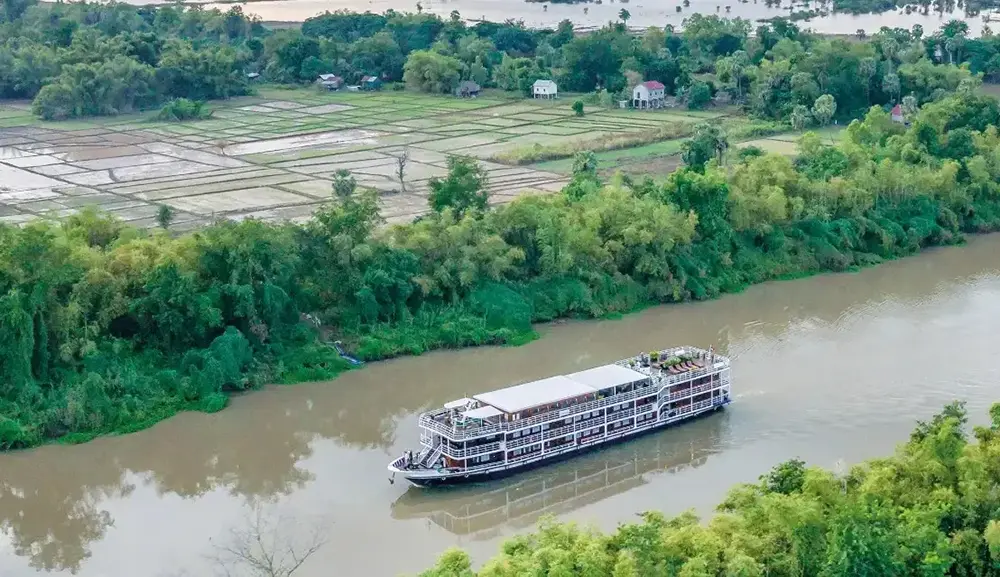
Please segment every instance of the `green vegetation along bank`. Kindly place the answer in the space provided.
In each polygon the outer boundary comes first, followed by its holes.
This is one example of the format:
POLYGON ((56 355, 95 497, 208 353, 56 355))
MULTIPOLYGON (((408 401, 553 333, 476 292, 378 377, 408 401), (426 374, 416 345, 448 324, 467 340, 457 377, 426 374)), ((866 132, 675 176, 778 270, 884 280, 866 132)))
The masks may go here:
MULTIPOLYGON (((727 100, 740 105, 753 117, 810 124, 847 123, 874 105, 891 106, 910 96, 915 107, 951 90, 972 73, 988 81, 1000 78, 1000 37, 968 38, 968 27, 960 21, 947 22, 939 31, 925 35, 922 27, 883 29, 858 42, 822 37, 781 19, 757 25, 748 21, 695 14, 685 20, 684 31, 652 27, 640 35, 631 34, 622 20, 588 34, 576 35, 568 19, 553 29, 531 29, 518 22, 467 24, 456 11, 448 18, 422 13, 326 13, 306 20, 299 29, 271 29, 236 6, 225 12, 176 5, 139 7, 120 3, 39 3, 34 0, 13 0, 0 4, 0 99, 31 99, 36 116, 49 120, 118 114, 159 107, 179 98, 197 102, 252 93, 258 83, 315 84, 320 74, 335 74, 348 86, 369 78, 365 88, 404 89, 450 94, 463 80, 528 96, 535 79, 556 79, 561 94, 586 93, 585 102, 612 105, 631 98, 632 88, 642 81, 658 81, 678 104, 697 109, 727 100)), ((165 118, 194 110, 187 104, 166 109, 165 118)))
POLYGON ((936 576, 993 577, 1000 575, 1000 402, 991 408, 989 425, 974 428, 972 441, 965 426, 968 419, 963 404, 953 403, 927 423, 919 423, 909 439, 892 457, 872 460, 839 475, 792 460, 777 466, 755 484, 740 485, 731 490, 709 523, 703 524, 690 512, 669 520, 655 511, 644 513, 640 522, 625 524, 609 535, 570 524, 543 522, 537 533, 514 537, 503 544, 500 554, 475 573, 464 551, 450 550, 423 577, 642 577, 665 576, 688 577, 918 577, 936 576))
POLYGON ((420 352, 433 348, 516 342, 533 337, 532 323, 568 316, 596 317, 652 304, 710 298, 770 279, 863 266, 961 240, 963 233, 1000 230, 1000 102, 966 84, 955 94, 924 105, 906 127, 877 106, 847 128, 839 145, 827 147, 818 136, 806 135, 795 160, 755 150, 729 153, 726 135, 715 125, 700 125, 682 151, 687 166, 660 183, 622 179, 599 183, 591 155, 579 154, 572 181, 560 194, 523 198, 499 208, 487 209, 485 173, 472 159, 453 158, 448 176, 430 181, 432 213, 410 224, 380 228, 376 196, 356 191, 351 174, 338 174, 335 197, 306 224, 269 224, 259 221, 223 222, 184 236, 141 232, 94 213, 81 213, 63 223, 0 227, 0 332, 0 448, 32 446, 53 439, 80 440, 97 434, 135 430, 183 409, 218 410, 225 406, 228 394, 266 383, 328 378, 347 367, 322 340, 338 339, 366 361, 420 352))

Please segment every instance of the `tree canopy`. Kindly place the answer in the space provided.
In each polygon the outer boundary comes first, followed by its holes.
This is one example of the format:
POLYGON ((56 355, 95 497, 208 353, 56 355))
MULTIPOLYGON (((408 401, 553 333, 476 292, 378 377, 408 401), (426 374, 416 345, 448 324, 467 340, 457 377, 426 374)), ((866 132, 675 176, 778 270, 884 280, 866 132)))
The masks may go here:
POLYGON ((905 127, 877 106, 851 124, 835 146, 807 133, 794 160, 770 153, 732 155, 724 132, 712 123, 699 127, 685 154, 689 164, 660 183, 617 178, 601 183, 593 154, 580 153, 573 180, 562 194, 523 197, 505 205, 487 208, 482 167, 468 159, 450 159, 449 173, 431 184, 437 210, 409 224, 382 226, 375 194, 359 188, 351 174, 337 174, 328 205, 306 224, 271 224, 256 220, 218 223, 192 234, 138 231, 97 213, 85 212, 59 224, 39 222, 19 227, 0 226, 0 326, 7 338, 0 352, 0 448, 22 447, 69 435, 75 438, 142 427, 186 407, 217 411, 230 393, 268 382, 287 382, 331 376, 346 366, 302 315, 320 319, 325 338, 340 339, 362 359, 378 359, 436 348, 519 341, 532 336, 532 324, 569 315, 599 316, 648 304, 710 298, 758 282, 791 274, 843 270, 913 253, 924 247, 961 241, 962 233, 1000 230, 1000 104, 992 97, 960 92, 923 106, 905 127))
MULTIPOLYGON (((225 12, 178 5, 139 7, 123 4, 46 3, 24 0, 5 9, 0 26, 0 98, 33 98, 35 113, 47 119, 116 114, 153 107, 177 98, 201 101, 248 94, 253 88, 249 74, 259 74, 261 82, 312 83, 320 74, 333 73, 354 84, 367 75, 427 92, 448 92, 462 80, 528 94, 535 79, 554 79, 565 92, 604 92, 624 100, 635 81, 655 80, 664 84, 668 94, 681 96, 691 108, 705 107, 720 90, 757 117, 822 124, 830 107, 814 108, 818 97, 829 95, 836 102, 831 119, 851 120, 873 105, 889 106, 911 96, 918 105, 937 99, 977 74, 987 80, 1000 78, 1000 45, 995 37, 967 38, 967 29, 952 21, 928 36, 922 30, 882 29, 860 42, 825 37, 799 29, 795 24, 781 19, 753 26, 749 21, 694 14, 680 33, 670 27, 650 29, 640 35, 631 34, 623 22, 613 22, 592 33, 576 36, 567 20, 554 29, 530 29, 520 22, 466 24, 458 15, 445 19, 426 13, 327 13, 308 19, 300 29, 270 29, 237 6, 225 12)), ((618 15, 627 21, 627 9, 618 15)))
POLYGON ((1000 402, 990 409, 990 424, 974 429, 970 440, 964 405, 953 402, 928 423, 920 423, 911 438, 890 457, 859 464, 841 476, 794 459, 777 465, 757 483, 734 486, 711 519, 703 523, 690 511, 672 519, 655 512, 645 512, 637 522, 623 524, 609 535, 589 528, 543 520, 536 532, 507 539, 498 555, 473 572, 468 555, 456 548, 443 554, 436 565, 420 577, 503 577, 540 576, 632 577, 657 575, 750 577, 781 576, 868 577, 950 575, 989 577, 1000 573, 1000 402))

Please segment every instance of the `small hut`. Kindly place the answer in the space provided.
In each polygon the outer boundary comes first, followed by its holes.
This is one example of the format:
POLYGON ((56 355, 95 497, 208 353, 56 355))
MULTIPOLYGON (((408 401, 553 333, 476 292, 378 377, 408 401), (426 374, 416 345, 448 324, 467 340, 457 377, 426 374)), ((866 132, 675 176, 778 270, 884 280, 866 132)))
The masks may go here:
POLYGON ((466 97, 468 98, 475 97, 481 92, 481 88, 475 81, 467 80, 459 83, 454 92, 457 97, 466 97))

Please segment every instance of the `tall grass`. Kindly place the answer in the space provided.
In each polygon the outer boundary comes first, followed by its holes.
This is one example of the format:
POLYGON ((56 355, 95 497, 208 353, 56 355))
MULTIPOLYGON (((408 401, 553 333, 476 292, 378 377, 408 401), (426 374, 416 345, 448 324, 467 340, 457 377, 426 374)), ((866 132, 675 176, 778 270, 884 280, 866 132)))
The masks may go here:
POLYGON ((537 143, 532 146, 521 147, 498 153, 489 158, 493 161, 506 164, 520 165, 569 158, 582 151, 602 152, 636 147, 662 141, 687 137, 693 133, 694 123, 681 122, 662 126, 654 130, 605 136, 575 139, 554 144, 545 145, 537 143))

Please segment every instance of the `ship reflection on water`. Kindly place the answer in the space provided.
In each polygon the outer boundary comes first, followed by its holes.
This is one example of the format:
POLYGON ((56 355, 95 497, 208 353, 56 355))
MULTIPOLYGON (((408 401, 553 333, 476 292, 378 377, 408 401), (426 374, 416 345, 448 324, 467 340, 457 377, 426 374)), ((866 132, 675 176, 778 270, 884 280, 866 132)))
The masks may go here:
POLYGON ((504 528, 519 529, 532 527, 543 514, 562 515, 646 484, 652 475, 677 472, 692 467, 698 467, 727 446, 730 434, 728 412, 724 411, 654 433, 626 443, 576 457, 562 463, 548 466, 502 481, 437 490, 411 487, 392 504, 392 516, 397 519, 426 519, 454 534, 474 540, 485 540, 499 536, 504 528))

